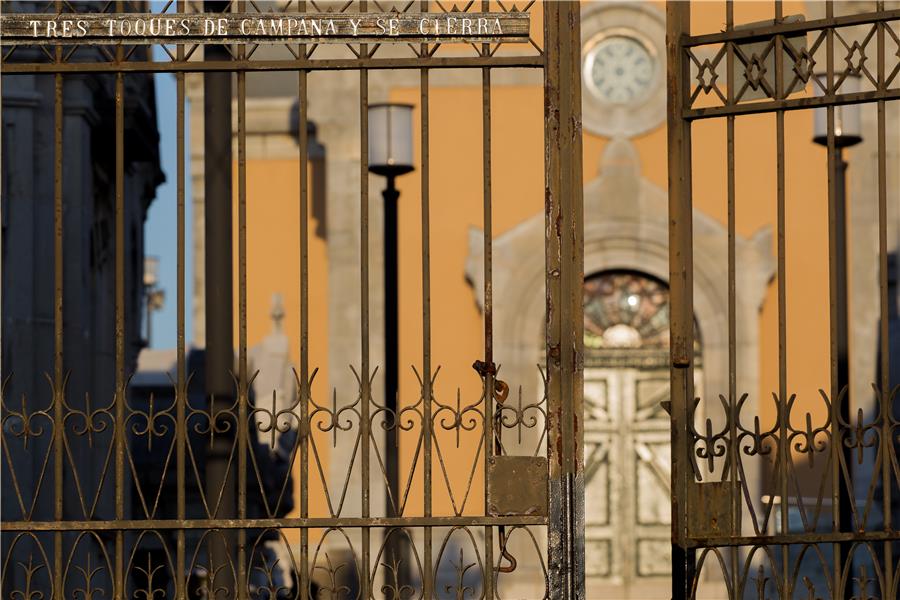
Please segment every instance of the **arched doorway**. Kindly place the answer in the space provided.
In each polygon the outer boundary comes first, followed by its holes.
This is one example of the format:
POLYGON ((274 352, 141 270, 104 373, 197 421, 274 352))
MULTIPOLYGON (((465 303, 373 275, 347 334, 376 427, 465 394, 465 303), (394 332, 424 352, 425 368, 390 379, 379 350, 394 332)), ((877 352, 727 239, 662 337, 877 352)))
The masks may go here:
MULTIPOLYGON (((585 400, 584 457, 587 597, 665 598, 670 596, 671 555, 670 434, 668 416, 661 403, 669 399, 669 292, 667 284, 651 275, 631 270, 606 270, 587 277, 584 284, 585 400)), ((700 366, 700 342, 694 349, 700 366)))
MULTIPOLYGON (((668 199, 667 192, 642 176, 635 148, 625 139, 608 143, 595 179, 585 182, 584 273, 589 274, 631 273, 659 283, 665 291, 669 271, 668 240, 668 199)), ((544 253, 545 214, 541 211, 493 239, 493 299, 495 308, 495 351, 505 379, 514 389, 521 388, 523 398, 539 398, 543 387, 534 365, 544 363, 543 347, 546 298, 542 261, 535 259, 544 253)), ((722 417, 717 396, 728 392, 728 313, 727 273, 728 230, 710 216, 694 211, 694 306, 696 327, 703 333, 702 366, 694 371, 701 412, 707 409, 715 424, 722 417)), ((620 537, 612 537, 610 524, 605 531, 588 517, 589 532, 586 548, 587 598, 671 598, 669 569, 670 525, 653 525, 653 536, 636 548, 636 540, 619 545, 620 537), (656 553, 662 573, 635 575, 635 550, 656 553), (608 563, 602 554, 615 541, 617 552, 633 558, 626 571, 611 553, 608 563)), ((750 237, 735 237, 740 294, 736 306, 736 344, 742 365, 737 374, 737 389, 749 391, 747 411, 755 413, 759 387, 759 313, 776 266, 771 229, 763 228, 750 237)), ((662 376, 668 391, 668 349, 627 348, 620 353, 624 363, 599 365, 591 360, 602 355, 589 347, 586 356, 586 396, 597 376, 618 377, 633 381, 662 376), (632 361, 643 353, 661 358, 657 370, 647 361, 636 367, 632 361)), ((470 282, 484 281, 483 232, 474 227, 470 232, 470 248, 465 272, 470 282)), ((752 494, 757 498, 761 473, 755 463, 747 465, 745 476, 752 494)), ((528 582, 517 570, 521 590, 503 597, 528 597, 528 582)), ((478 306, 484 306, 483 286, 475 282, 471 288, 478 306)), ((668 446, 669 434, 664 424, 655 434, 668 446)), ((590 481, 586 486, 588 511, 594 511, 590 481)), ((587 442, 602 434, 595 428, 584 432, 587 442)), ((657 413, 645 426, 658 425, 664 416, 657 413)), ((672 503, 667 503, 663 516, 668 518, 672 503)), ((647 392, 649 383, 641 383, 641 393, 647 392)), ((711 597, 719 598, 727 594, 716 592, 711 597)), ((590 459, 590 449, 586 447, 585 458, 590 459)), ((621 519, 613 512, 612 520, 621 519)))

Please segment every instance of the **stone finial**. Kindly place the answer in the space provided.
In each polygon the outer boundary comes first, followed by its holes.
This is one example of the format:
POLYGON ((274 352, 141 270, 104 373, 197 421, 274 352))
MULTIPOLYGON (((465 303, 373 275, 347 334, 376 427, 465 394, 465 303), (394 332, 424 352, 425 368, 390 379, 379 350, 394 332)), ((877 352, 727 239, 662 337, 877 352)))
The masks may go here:
POLYGON ((285 314, 283 303, 282 293, 276 292, 272 296, 272 307, 270 315, 272 320, 273 328, 273 333, 283 333, 283 321, 285 314))
POLYGON ((603 152, 598 171, 599 175, 614 172, 628 174, 635 178, 640 177, 640 160, 636 149, 631 141, 625 138, 618 137, 611 140, 607 145, 603 152))

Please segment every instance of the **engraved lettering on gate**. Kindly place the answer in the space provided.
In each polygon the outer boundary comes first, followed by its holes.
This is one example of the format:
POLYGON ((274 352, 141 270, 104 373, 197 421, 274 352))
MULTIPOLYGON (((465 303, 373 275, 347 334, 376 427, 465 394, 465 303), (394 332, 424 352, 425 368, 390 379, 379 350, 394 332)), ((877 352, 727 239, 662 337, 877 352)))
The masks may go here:
POLYGON ((90 38, 98 43, 154 43, 162 38, 177 40, 186 38, 193 42, 205 43, 220 38, 230 38, 233 43, 252 43, 253 39, 266 38, 291 39, 315 38, 320 41, 340 42, 358 38, 401 38, 408 41, 447 38, 463 41, 528 41, 529 17, 524 14, 497 16, 483 13, 461 16, 422 14, 374 13, 367 15, 339 15, 324 17, 277 15, 258 16, 246 14, 210 17, 184 14, 151 17, 125 14, 95 15, 73 19, 35 14, 21 15, 0 14, 0 42, 7 45, 22 37, 49 41, 64 38, 90 38))

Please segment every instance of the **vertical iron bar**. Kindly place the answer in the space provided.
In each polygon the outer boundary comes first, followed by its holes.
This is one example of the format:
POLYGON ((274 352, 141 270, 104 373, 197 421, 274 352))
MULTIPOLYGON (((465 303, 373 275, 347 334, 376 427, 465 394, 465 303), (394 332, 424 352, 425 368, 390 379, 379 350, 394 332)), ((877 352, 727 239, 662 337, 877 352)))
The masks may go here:
MULTIPOLYGON (((360 286, 361 318, 361 416, 360 433, 362 437, 361 460, 362 491, 361 496, 361 516, 367 519, 370 515, 370 446, 371 442, 370 423, 370 413, 371 391, 370 383, 369 296, 369 236, 368 127, 368 70, 362 66, 360 70, 360 185, 360 286)), ((370 598, 372 583, 369 569, 370 557, 370 528, 362 528, 362 553, 361 598, 370 598)), ((368 44, 360 44, 360 57, 368 57, 368 44)), ((359 13, 367 12, 367 0, 360 0, 359 13)))
MULTIPOLYGON (((116 366, 115 439, 115 465, 116 475, 115 498, 115 512, 117 520, 123 520, 125 516, 125 466, 124 462, 125 450, 125 291, 124 174, 124 74, 118 71, 115 82, 115 279, 115 360, 116 366)), ((125 598, 124 581, 124 533, 120 529, 116 534, 115 568, 116 573, 115 598, 125 598)))
POLYGON ((691 175, 691 123, 683 118, 690 79, 689 66, 682 47, 682 39, 690 33, 690 5, 685 2, 667 3, 667 65, 668 127, 670 303, 671 309, 670 349, 671 355, 671 444, 673 452, 671 482, 673 492, 672 527, 673 546, 672 551, 672 597, 685 598, 690 596, 695 567, 695 551, 688 548, 687 503, 689 486, 692 482, 689 429, 690 410, 693 396, 693 278, 691 175))
MULTIPOLYGON (((63 99, 63 76, 59 73, 54 76, 54 276, 54 386, 53 410, 54 492, 54 520, 61 521, 64 515, 64 468, 64 354, 63 335, 64 331, 63 314, 64 271, 63 242, 64 233, 63 212, 63 136, 64 122, 63 99)), ((63 593, 64 580, 63 575, 63 538, 61 532, 55 532, 54 537, 54 591, 61 597, 63 593)), ((62 62, 62 48, 58 46, 55 52, 55 62, 62 62)), ((56 7, 57 13, 61 12, 62 1, 57 0, 56 7)))
MULTIPOLYGON (((785 137, 784 110, 776 110, 776 182, 778 301, 778 346, 779 368, 778 416, 779 438, 779 479, 777 483, 781 500, 780 523, 782 535, 790 533, 788 476, 790 465, 790 453, 788 425, 787 346, 787 312, 786 305, 787 283, 786 260, 785 169, 785 137)), ((775 100, 781 100, 784 95, 783 51, 783 37, 775 36, 774 50, 775 54, 775 100)), ((789 575, 790 571, 788 545, 781 545, 781 596, 783 600, 789 600, 790 596, 789 575)), ((775 0, 775 24, 782 23, 782 4, 780 0, 775 0)))
MULTIPOLYGON (((483 238, 484 332, 484 363, 490 366, 494 366, 493 353, 493 305, 492 282, 492 205, 491 90, 491 69, 485 66, 482 70, 483 186, 483 238)), ((485 514, 490 514, 490 504, 487 492, 489 488, 489 472, 488 463, 493 460, 494 450, 494 394, 496 373, 488 369, 484 375, 484 438, 483 442, 485 462, 484 467, 484 506, 485 514)), ((484 589, 486 598, 494 598, 493 527, 489 525, 484 527, 485 547, 484 589)), ((482 55, 490 54, 490 44, 482 44, 482 55)), ((485 0, 483 10, 487 12, 490 4, 485 0)))
MULTIPOLYGON (((185 195, 185 145, 185 74, 179 71, 176 75, 177 106, 176 111, 176 150, 177 238, 177 328, 176 437, 177 517, 180 521, 186 518, 186 500, 185 455, 187 439, 186 430, 186 406, 187 400, 185 342, 185 195)), ((185 530, 179 529, 176 534, 176 596, 178 600, 186 600, 185 553, 185 530)), ((184 61, 184 44, 178 44, 176 50, 177 61, 184 61)), ((184 0, 178 0, 178 12, 184 12, 184 0)))
MULTIPOLYGON (((122 72, 116 72, 114 95, 115 110, 114 125, 115 162, 114 167, 115 205, 115 323, 115 425, 114 430, 115 456, 115 513, 117 521, 124 519, 125 489, 125 466, 124 462, 125 446, 124 428, 125 424, 125 344, 124 335, 125 302, 124 211, 124 76, 122 72)), ((115 553, 114 598, 121 599, 125 597, 124 582, 124 532, 120 530, 115 533, 115 553)), ((116 49, 116 59, 120 64, 124 59, 124 49, 120 46, 116 49)), ((123 4, 121 0, 117 0, 116 5, 117 12, 121 12, 123 4)))
MULTIPOLYGON (((124 519, 125 491, 125 349, 125 271, 124 170, 124 75, 121 71, 116 73, 114 96, 115 106, 114 138, 115 152, 114 180, 115 190, 115 368, 116 372, 115 415, 115 512, 117 521, 124 519)), ((124 531, 118 530, 115 536, 115 569, 114 598, 121 599, 125 597, 124 578, 124 531)), ((125 60, 123 47, 118 46, 116 50, 116 61, 121 64, 125 60)), ((116 0, 116 12, 123 12, 123 0, 116 0)))
MULTIPOLYGON (((834 107, 829 105, 826 109, 827 131, 828 233, 829 237, 828 251, 829 273, 829 329, 830 379, 829 392, 831 404, 830 424, 831 428, 832 492, 832 528, 835 533, 842 529, 840 514, 842 503, 842 487, 840 463, 842 443, 841 428, 839 420, 839 371, 837 361, 838 350, 837 277, 837 259, 835 250, 837 242, 835 171, 834 107)), ((826 97, 833 98, 835 93, 834 60, 834 29, 826 29, 826 97)), ((842 577, 842 543, 833 543, 833 576, 832 594, 833 600, 840 600, 844 594, 840 584, 842 577)), ((833 2, 829 0, 826 3, 826 18, 833 18, 833 2)))
MULTIPOLYGON (((248 407, 247 304, 247 231, 246 208, 247 199, 246 182, 246 72, 241 70, 237 72, 238 180, 238 261, 239 325, 238 360, 238 466, 237 515, 239 519, 247 519, 247 476, 248 430, 248 407)), ((248 596, 246 554, 246 529, 242 528, 238 530, 238 589, 235 597, 242 600, 248 596)), ((246 45, 238 45, 238 60, 244 60, 246 45)), ((244 0, 237 2, 236 8, 240 12, 244 12, 244 0)))
MULTIPOLYGON (((879 366, 880 378, 878 385, 881 391, 880 403, 882 426, 881 436, 882 476, 882 508, 884 516, 883 531, 891 531, 893 527, 891 462, 890 457, 894 451, 891 419, 893 415, 890 392, 890 350, 889 321, 890 317, 889 302, 896 302, 896 298, 888 298, 888 260, 887 237, 888 217, 887 213, 886 158, 886 133, 885 100, 878 100, 877 105, 878 216, 879 240, 879 295, 880 305, 879 336, 881 361, 879 366)), ((877 36, 878 48, 877 67, 878 89, 884 90, 885 84, 885 64, 886 60, 885 39, 886 23, 877 24, 878 29, 877 36)), ((893 550, 893 542, 889 540, 884 542, 883 566, 886 596, 894 589, 893 550)), ((879 10, 883 10, 883 3, 879 3, 879 10)))
MULTIPOLYGON (((300 70, 298 74, 298 127, 300 162, 299 168, 300 182, 300 390, 300 424, 299 428, 300 440, 300 512, 302 519, 309 516, 308 468, 309 464, 309 438, 311 431, 309 424, 309 400, 311 393, 309 382, 309 333, 308 329, 309 317, 308 288, 308 154, 308 71, 300 70)), ((309 580, 308 559, 309 529, 304 527, 300 530, 301 546, 299 571, 300 593, 300 600, 309 600, 309 580)), ((299 47, 300 56, 304 56, 306 52, 306 45, 302 43, 299 47)), ((300 2, 297 9, 301 12, 305 12, 305 2, 300 2)))
MULTIPOLYGON (((427 68, 423 68, 420 73, 421 178, 422 258, 423 332, 422 344, 423 360, 423 416, 424 474, 423 478, 424 496, 424 517, 432 516, 432 387, 431 342, 430 251, 430 179, 429 138, 429 72, 427 68)), ((434 586, 432 568, 432 542, 433 528, 427 525, 424 529, 424 560, 423 597, 430 600, 434 592, 434 586)), ((427 44, 422 44, 422 54, 428 53, 427 44)), ((423 12, 427 11, 427 0, 424 0, 423 12)))
POLYGON ((554 599, 582 598, 584 594, 584 493, 582 444, 583 358, 583 230, 580 47, 580 5, 576 1, 543 3, 544 40, 545 146, 546 283, 547 303, 546 328, 548 395, 549 518, 548 569, 550 596, 554 599))
MULTIPOLYGON (((739 476, 739 466, 740 462, 737 426, 737 361, 736 350, 737 344, 736 321, 736 226, 735 157, 735 116, 729 115, 726 120, 726 140, 728 259, 728 400, 729 405, 728 424, 729 428, 730 486, 731 536, 735 537, 741 535, 738 518, 742 503, 739 476)), ((738 574, 739 550, 731 547, 729 554, 731 573, 726 576, 731 582, 734 597, 737 597, 740 578, 738 574)), ((733 0, 726 0, 726 31, 732 32, 734 28, 734 11, 733 0)), ((726 61, 727 73, 733 73, 734 65, 734 45, 730 42, 726 42, 726 61)), ((727 105, 734 105, 734 89, 732 85, 727 85, 727 105)))

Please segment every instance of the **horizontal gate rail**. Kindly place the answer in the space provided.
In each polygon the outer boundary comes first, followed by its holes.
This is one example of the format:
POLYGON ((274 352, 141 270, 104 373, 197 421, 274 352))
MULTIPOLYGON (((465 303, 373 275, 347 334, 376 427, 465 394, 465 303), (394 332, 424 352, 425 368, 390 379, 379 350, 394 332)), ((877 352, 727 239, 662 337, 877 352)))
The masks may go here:
POLYGON ((686 120, 699 120, 718 117, 770 113, 777 110, 786 111, 853 104, 872 103, 882 101, 900 100, 900 88, 892 90, 882 91, 862 92, 836 95, 832 98, 826 97, 786 99, 777 101, 743 104, 730 106, 690 109, 684 111, 683 115, 686 120))
POLYGON ((874 102, 900 99, 900 70, 887 62, 900 48, 900 40, 890 27, 900 22, 900 10, 895 9, 806 21, 800 20, 733 28, 725 32, 693 36, 684 34, 680 38, 680 47, 690 68, 689 80, 683 83, 690 89, 682 111, 683 119, 691 120, 874 102), (811 93, 819 84, 812 80, 815 73, 825 73, 827 65, 814 59, 817 52, 831 53, 840 66, 834 65, 834 72, 839 75, 848 69, 870 83, 872 90, 840 90, 845 76, 836 80, 832 90, 823 90, 821 96, 811 93), (861 44, 840 46, 839 34, 867 25, 872 27, 861 44), (774 61, 772 54, 782 54, 787 64, 767 73, 765 65, 774 61), (765 98, 748 95, 749 88, 764 94, 765 98), (883 38, 875 33, 884 30, 883 38))
POLYGON ((885 22, 900 19, 900 9, 880 11, 795 22, 787 22, 757 27, 753 26, 716 33, 684 36, 681 46, 685 48, 716 43, 746 41, 756 38, 793 33, 805 33, 828 28, 885 22))
POLYGON ((370 57, 338 59, 243 60, 211 61, 174 61, 170 62, 148 61, 62 63, 2 62, 1 68, 4 74, 23 73, 137 73, 152 72, 165 73, 172 72, 247 71, 303 71, 416 69, 427 68, 443 69, 458 68, 543 68, 545 63, 543 55, 511 56, 433 57, 382 58, 370 57))
POLYGON ((449 527, 494 526, 500 525, 513 526, 548 525, 548 518, 543 516, 434 516, 430 517, 375 517, 303 518, 191 519, 179 520, 175 519, 143 520, 126 519, 111 521, 82 521, 72 520, 50 521, 11 521, 3 523, 3 530, 10 531, 106 531, 152 529, 256 529, 279 528, 289 529, 304 528, 344 528, 449 527))

